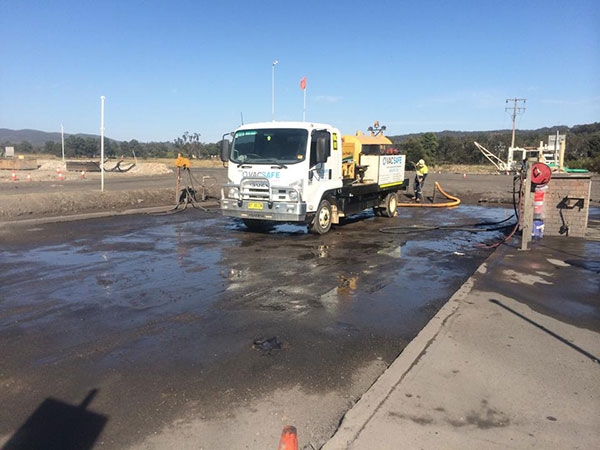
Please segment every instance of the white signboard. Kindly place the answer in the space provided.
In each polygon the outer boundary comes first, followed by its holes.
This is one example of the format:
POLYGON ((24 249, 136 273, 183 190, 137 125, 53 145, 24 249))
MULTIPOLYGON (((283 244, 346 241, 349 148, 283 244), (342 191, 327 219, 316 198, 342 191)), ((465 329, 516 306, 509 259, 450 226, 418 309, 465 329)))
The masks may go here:
POLYGON ((379 170, 379 180, 378 184, 382 186, 399 183, 404 181, 406 155, 385 155, 380 157, 379 170))
POLYGON ((14 157, 14 147, 10 146, 6 146, 5 149, 5 157, 14 157))

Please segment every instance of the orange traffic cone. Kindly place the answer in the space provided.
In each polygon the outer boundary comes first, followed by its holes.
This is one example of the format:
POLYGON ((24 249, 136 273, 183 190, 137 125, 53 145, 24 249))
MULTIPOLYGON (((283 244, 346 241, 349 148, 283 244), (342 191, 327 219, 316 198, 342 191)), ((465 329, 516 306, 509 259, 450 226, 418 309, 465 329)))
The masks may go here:
POLYGON ((31 181, 31 177, 30 173, 27 173, 26 177, 26 181, 30 182, 31 181))
POLYGON ((17 175, 16 171, 13 171, 11 176, 11 180, 13 181, 17 181, 18 177, 17 179, 17 175))
POLYGON ((297 433, 296 427, 287 425, 283 429, 281 439, 277 450, 297 450, 298 446, 297 433))
POLYGON ((59 169, 57 177, 58 181, 63 181, 64 179, 64 177, 61 171, 59 169))
POLYGON ((85 172, 86 171, 82 170, 80 176, 81 179, 84 179, 85 177, 85 172))

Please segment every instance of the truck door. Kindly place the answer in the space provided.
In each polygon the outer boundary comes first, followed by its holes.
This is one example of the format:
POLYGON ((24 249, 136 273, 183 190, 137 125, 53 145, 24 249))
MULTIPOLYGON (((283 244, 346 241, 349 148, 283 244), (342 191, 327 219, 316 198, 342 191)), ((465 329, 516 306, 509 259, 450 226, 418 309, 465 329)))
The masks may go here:
MULTIPOLYGON (((308 183, 306 194, 307 208, 309 212, 315 211, 325 191, 336 188, 341 183, 339 179, 339 171, 335 163, 339 158, 334 157, 341 151, 338 149, 336 155, 333 155, 333 144, 332 133, 328 130, 313 130, 311 137, 310 157, 309 161, 310 167, 308 183), (316 163, 316 142, 319 137, 325 137, 328 143, 329 153, 326 163, 316 163)), ((336 140, 341 139, 336 132, 336 140)))

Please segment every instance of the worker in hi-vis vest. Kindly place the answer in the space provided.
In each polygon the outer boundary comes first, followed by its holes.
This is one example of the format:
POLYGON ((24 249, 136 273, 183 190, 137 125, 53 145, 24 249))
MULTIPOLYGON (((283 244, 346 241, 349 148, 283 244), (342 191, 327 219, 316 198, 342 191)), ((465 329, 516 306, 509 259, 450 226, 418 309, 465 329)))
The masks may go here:
POLYGON ((423 159, 420 159, 415 166, 416 166, 416 174, 414 182, 415 201, 419 202, 423 199, 422 192, 423 187, 428 173, 428 168, 423 159))

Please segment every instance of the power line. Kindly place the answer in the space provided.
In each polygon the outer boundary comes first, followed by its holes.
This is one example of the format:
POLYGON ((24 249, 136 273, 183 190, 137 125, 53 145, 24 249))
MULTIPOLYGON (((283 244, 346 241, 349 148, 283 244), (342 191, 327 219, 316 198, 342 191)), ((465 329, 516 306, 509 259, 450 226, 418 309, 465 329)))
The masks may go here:
POLYGON ((512 134, 511 147, 515 148, 514 147, 515 143, 515 137, 516 121, 517 115, 522 113, 526 110, 525 105, 527 99, 523 98, 510 98, 506 99, 506 103, 513 102, 513 106, 509 106, 505 107, 505 111, 511 111, 512 125, 512 134), (519 102, 522 102, 523 106, 519 107, 519 102))

